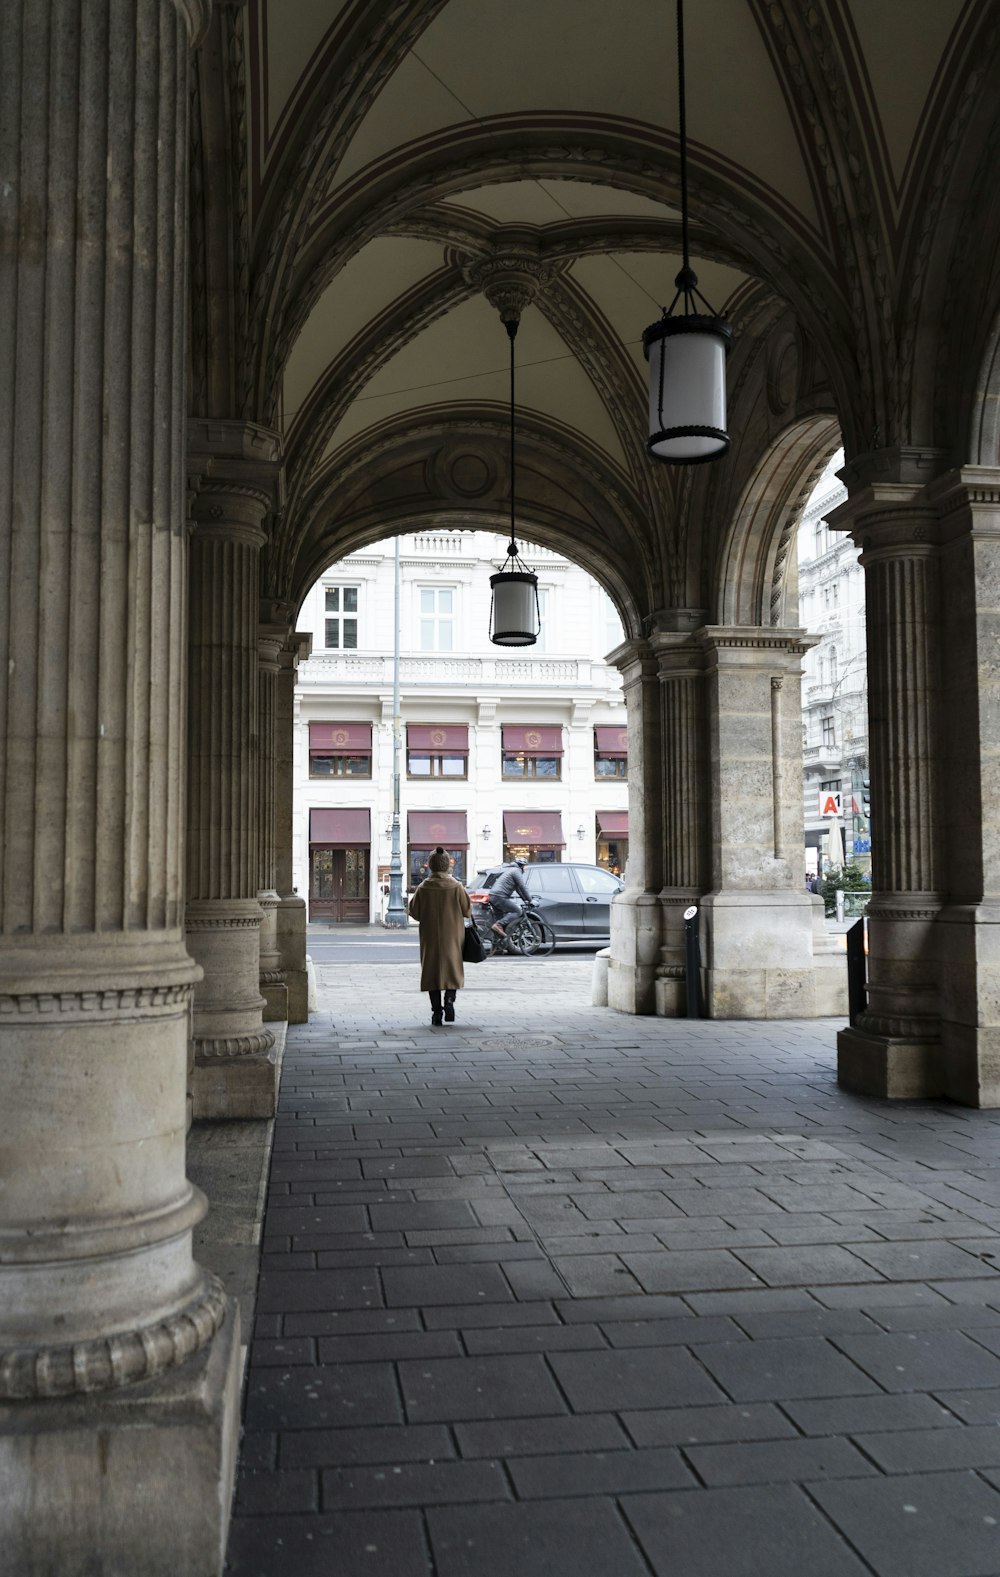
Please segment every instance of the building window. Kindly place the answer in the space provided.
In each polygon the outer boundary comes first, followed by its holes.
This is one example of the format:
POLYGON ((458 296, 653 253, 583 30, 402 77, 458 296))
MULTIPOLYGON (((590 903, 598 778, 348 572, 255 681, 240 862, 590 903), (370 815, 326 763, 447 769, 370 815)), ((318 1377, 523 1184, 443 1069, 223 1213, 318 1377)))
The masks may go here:
POLYGON ((836 745, 835 726, 834 718, 832 714, 828 714, 821 717, 822 739, 823 746, 832 747, 836 745))
POLYGON ((468 725, 422 725, 407 725, 407 776, 418 779, 435 778, 464 779, 468 777, 468 725))
POLYGON ((325 586, 325 645, 327 649, 354 650, 358 645, 358 624, 359 588, 355 586, 325 586))
POLYGON ((407 776, 417 778, 467 778, 467 757, 463 755, 440 755, 407 751, 407 776))
MULTIPOLYGON (((430 874, 429 859, 433 850, 429 848, 418 848, 411 845, 408 850, 409 878, 410 889, 416 888, 430 874)), ((451 865, 450 873, 457 881, 465 883, 467 870, 467 850, 463 848, 450 850, 451 865)))
POLYGON ((628 774, 627 751, 627 729, 623 726, 601 726, 594 727, 594 770, 595 780, 627 779, 628 774))
POLYGON ((371 778, 371 756, 314 754, 310 751, 309 766, 309 775, 311 779, 318 779, 350 776, 354 777, 371 778))
POLYGON ((309 724, 309 775, 311 779, 354 777, 371 779, 372 773, 371 724, 347 724, 314 722, 309 724))
POLYGON ((537 756, 523 753, 503 754, 502 761, 502 775, 504 779, 541 779, 556 780, 561 779, 561 756, 537 756))
POLYGON ((419 616, 420 650, 426 652, 451 652, 454 648, 454 612, 455 594, 453 589, 440 587, 419 587, 419 616))

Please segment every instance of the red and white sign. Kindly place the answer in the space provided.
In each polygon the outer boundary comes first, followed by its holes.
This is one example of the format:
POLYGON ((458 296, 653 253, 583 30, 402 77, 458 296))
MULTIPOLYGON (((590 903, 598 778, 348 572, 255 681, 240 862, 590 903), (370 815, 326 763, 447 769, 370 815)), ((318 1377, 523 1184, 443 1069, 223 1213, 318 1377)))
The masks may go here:
POLYGON ((840 792, 819 790, 819 814, 823 817, 839 817, 842 812, 842 796, 840 792))

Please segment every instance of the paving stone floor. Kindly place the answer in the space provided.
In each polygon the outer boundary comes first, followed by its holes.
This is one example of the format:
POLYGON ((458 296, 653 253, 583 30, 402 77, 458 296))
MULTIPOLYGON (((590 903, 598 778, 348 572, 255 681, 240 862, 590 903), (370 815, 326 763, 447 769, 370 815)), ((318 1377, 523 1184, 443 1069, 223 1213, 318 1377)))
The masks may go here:
POLYGON ((1000 1562, 1000 1113, 859 1099, 835 1086, 835 1022, 693 1023, 631 1018, 588 1006, 591 960, 560 955, 545 961, 494 960, 469 973, 456 1025, 432 1031, 411 963, 322 968, 319 1014, 289 1033, 272 1163, 238 1495, 227 1568, 241 1577, 649 1577, 996 1577, 1000 1562))

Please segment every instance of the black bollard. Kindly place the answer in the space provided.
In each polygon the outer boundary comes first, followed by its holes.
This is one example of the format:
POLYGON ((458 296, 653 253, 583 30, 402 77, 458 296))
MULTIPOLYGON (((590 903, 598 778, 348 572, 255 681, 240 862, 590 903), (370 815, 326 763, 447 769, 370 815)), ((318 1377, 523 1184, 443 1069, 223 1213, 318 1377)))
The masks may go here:
POLYGON ((697 906, 692 906, 684 911, 685 941, 686 997, 687 1018, 700 1018, 700 965, 697 911, 697 906))

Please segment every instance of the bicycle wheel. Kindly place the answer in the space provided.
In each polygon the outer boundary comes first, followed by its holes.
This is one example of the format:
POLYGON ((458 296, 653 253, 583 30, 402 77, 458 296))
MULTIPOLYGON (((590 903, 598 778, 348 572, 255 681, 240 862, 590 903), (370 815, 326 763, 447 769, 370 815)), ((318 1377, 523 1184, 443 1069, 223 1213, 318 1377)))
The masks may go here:
POLYGON ((518 931, 517 939, 519 952, 524 956, 546 956, 553 951, 555 944, 555 937, 551 928, 535 914, 524 916, 518 931))
POLYGON ((494 954, 496 946, 496 936, 489 925, 476 927, 481 942, 484 950, 484 961, 494 954))

